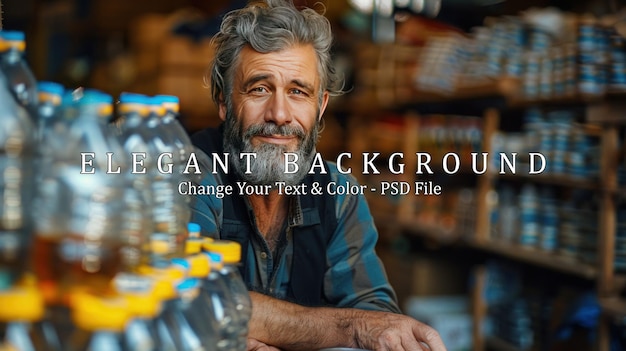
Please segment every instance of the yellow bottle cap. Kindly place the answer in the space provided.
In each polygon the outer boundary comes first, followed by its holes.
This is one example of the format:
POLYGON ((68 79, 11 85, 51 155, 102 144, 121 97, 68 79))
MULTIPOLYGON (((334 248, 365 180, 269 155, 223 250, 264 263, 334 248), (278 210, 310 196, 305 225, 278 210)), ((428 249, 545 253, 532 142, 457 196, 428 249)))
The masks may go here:
POLYGON ((76 326, 84 330, 91 331, 101 330, 122 331, 125 327, 127 322, 131 316, 129 312, 129 304, 127 300, 119 296, 115 297, 101 297, 82 292, 76 292, 71 297, 71 302, 72 318, 76 326))
POLYGON ((201 252, 204 240, 197 238, 187 238, 186 242, 185 243, 185 254, 188 255, 193 255, 198 253, 201 252))
POLYGON ((202 241, 203 249, 207 251, 208 251, 207 246, 208 245, 214 241, 215 241, 215 239, 210 237, 202 237, 202 241))
POLYGON ((127 300, 129 308, 129 314, 133 317, 137 317, 142 318, 151 319, 157 316, 161 309, 161 303, 158 295, 155 288, 151 292, 138 294, 128 293, 122 296, 127 300))
POLYGON ((154 278, 154 285, 153 289, 155 296, 159 300, 165 300, 174 298, 177 294, 176 290, 176 286, 181 280, 185 278, 186 272, 179 266, 172 265, 172 266, 165 268, 158 268, 147 266, 143 266, 138 269, 140 273, 154 278))
POLYGON ((213 240, 215 241, 205 243, 203 246, 205 250, 212 252, 220 253, 222 256, 225 263, 236 263, 240 262, 241 258, 241 245, 237 242, 225 240, 213 240))
POLYGON ((206 255, 202 254, 196 254, 188 257, 187 260, 189 262, 190 268, 187 274, 191 277, 198 278, 202 278, 207 277, 211 270, 209 259, 206 255))
POLYGON ((42 319, 44 312, 44 305, 43 296, 40 291, 33 286, 18 286, 0 291, 0 315, 0 322, 21 321, 36 321, 42 319))

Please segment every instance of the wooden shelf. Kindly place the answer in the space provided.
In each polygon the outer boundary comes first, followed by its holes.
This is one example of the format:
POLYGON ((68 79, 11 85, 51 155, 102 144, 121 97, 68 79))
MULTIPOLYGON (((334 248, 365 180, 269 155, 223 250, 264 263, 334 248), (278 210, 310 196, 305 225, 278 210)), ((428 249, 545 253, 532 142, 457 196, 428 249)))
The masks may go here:
POLYGON ((515 175, 506 174, 502 175, 498 175, 498 178, 505 180, 515 180, 535 182, 544 184, 591 190, 601 190, 600 180, 594 179, 585 179, 566 175, 546 174, 531 175, 525 174, 519 174, 515 175))
POLYGON ((454 228, 450 229, 434 224, 425 224, 415 219, 404 219, 399 221, 401 228, 405 231, 427 239, 433 240, 440 244, 448 244, 459 241, 460 237, 454 228))
POLYGON ((524 351, 524 349, 519 348, 500 338, 493 336, 491 336, 486 338, 485 342, 488 350, 507 351, 524 351))
POLYGON ((467 246, 519 261, 550 269, 556 271, 592 280, 598 278, 598 271, 594 266, 581 262, 575 259, 556 254, 547 253, 537 249, 529 248, 518 245, 494 241, 481 242, 475 241, 468 241, 467 246))
POLYGON ((613 317, 622 318, 626 317, 626 299, 617 297, 612 297, 610 298, 600 298, 599 303, 603 313, 613 317))

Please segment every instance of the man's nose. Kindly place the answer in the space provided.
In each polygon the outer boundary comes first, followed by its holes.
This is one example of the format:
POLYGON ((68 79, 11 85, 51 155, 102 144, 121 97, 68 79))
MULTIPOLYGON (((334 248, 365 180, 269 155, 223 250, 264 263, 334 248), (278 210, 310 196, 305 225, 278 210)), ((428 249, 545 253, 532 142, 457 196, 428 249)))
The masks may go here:
POLYGON ((281 125, 286 124, 291 122, 292 118, 291 114, 288 107, 288 102, 287 98, 284 94, 278 93, 274 93, 272 97, 265 115, 265 122, 272 122, 277 125, 281 125))

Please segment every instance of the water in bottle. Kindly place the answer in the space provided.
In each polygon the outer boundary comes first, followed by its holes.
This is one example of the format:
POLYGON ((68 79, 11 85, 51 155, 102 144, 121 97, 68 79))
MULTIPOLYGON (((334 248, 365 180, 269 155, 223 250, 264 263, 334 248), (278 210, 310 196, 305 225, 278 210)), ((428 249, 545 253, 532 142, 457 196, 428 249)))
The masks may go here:
POLYGON ((29 66, 24 57, 24 54, 26 45, 24 32, 20 31, 14 31, 0 30, 0 68, 7 78, 7 83, 10 89, 18 103, 26 108, 34 124, 36 124, 36 112, 38 103, 37 86, 36 80, 29 66))
POLYGON ((202 296, 207 300, 206 305, 211 305, 217 322, 218 334, 219 339, 217 345, 219 351, 229 351, 238 350, 239 336, 240 332, 239 328, 244 322, 239 320, 243 316, 236 310, 236 304, 230 291, 226 280, 226 276, 220 273, 224 267, 224 263, 221 254, 208 252, 202 253, 209 259, 211 267, 209 274, 205 276, 202 282, 202 296))
POLYGON ((124 331, 130 318, 130 311, 127 300, 118 296, 103 297, 81 292, 72 293, 71 300, 72 310, 72 319, 74 327, 70 337, 64 343, 64 349, 68 351, 123 351, 132 349, 126 347, 124 340, 124 331))
POLYGON ((32 236, 32 222, 28 214, 32 201, 34 141, 34 127, 24 108, 15 102, 8 89, 4 75, 0 70, 0 291, 12 287, 17 279, 21 277, 27 267, 29 249, 32 236))
POLYGON ((11 288, 0 291, 0 330, 0 349, 5 350, 36 351, 61 351, 59 341, 46 336, 44 330, 40 324, 44 314, 44 308, 43 297, 33 284, 25 284, 22 281, 11 288))
POLYGON ((107 157, 107 153, 121 154, 121 149, 114 139, 104 131, 105 125, 102 120, 110 117, 112 108, 110 96, 96 91, 86 91, 77 106, 78 115, 70 128, 64 152, 57 155, 53 167, 47 170, 38 183, 34 210, 36 231, 33 246, 33 265, 40 286, 48 304, 68 306, 68 294, 75 289, 90 291, 96 295, 108 295, 113 293, 111 282, 120 269, 122 249, 125 243, 120 235, 125 179, 114 171, 122 165, 107 157))
POLYGON ((237 346, 237 350, 245 350, 247 346, 248 325, 252 311, 252 304, 250 296, 246 286, 239 271, 238 266, 241 260, 241 247, 239 243, 233 241, 221 240, 206 241, 204 247, 205 251, 222 254, 224 265, 223 269, 218 272, 223 275, 232 298, 235 303, 235 308, 238 314, 238 319, 239 323, 238 328, 239 334, 237 346))
POLYGON ((115 286, 118 293, 128 301, 129 314, 131 315, 130 320, 126 326, 124 332, 125 345, 131 350, 151 351, 166 350, 159 341, 157 329, 157 317, 161 309, 161 302, 156 293, 154 287, 154 280, 148 276, 126 273, 119 273, 115 279, 115 286))

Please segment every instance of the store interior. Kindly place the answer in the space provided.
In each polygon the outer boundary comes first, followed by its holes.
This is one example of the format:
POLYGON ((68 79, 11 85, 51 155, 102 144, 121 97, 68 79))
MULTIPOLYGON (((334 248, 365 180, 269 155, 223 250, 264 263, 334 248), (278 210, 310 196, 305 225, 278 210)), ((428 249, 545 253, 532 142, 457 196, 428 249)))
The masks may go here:
MULTIPOLYGON (((622 0, 296 0, 297 5, 321 8, 333 25, 335 66, 344 76, 346 94, 331 99, 318 149, 328 160, 335 160, 343 153, 351 153, 350 164, 359 182, 375 187, 382 183, 398 185, 383 193, 366 194, 379 231, 378 251, 404 312, 437 328, 450 351, 474 350, 515 351, 626 351, 626 149, 624 145, 626 116, 626 3, 622 0), (378 152, 377 172, 363 172, 363 158, 378 152), (417 153, 430 157, 431 174, 418 165, 423 161, 417 153), (486 163, 474 162, 472 154, 488 153, 486 163), (405 172, 393 172, 398 162, 405 163, 405 172), (392 166, 394 152, 405 156, 392 166), (409 184, 412 190, 406 194, 400 184, 409 184)), ((210 40, 225 13, 246 4, 245 0, 218 1, 202 0, 0 0, 0 29, 24 31, 26 38, 25 57, 37 80, 58 82, 67 87, 90 87, 117 96, 122 92, 177 95, 180 99, 180 120, 189 134, 220 122, 204 78, 213 53, 210 40)))

